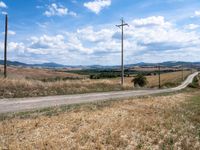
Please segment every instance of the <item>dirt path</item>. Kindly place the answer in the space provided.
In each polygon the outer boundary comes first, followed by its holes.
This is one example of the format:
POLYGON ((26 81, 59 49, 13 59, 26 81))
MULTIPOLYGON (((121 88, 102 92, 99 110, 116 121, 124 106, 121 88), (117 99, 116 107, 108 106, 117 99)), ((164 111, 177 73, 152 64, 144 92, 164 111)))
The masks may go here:
POLYGON ((93 102, 101 100, 106 100, 122 98, 141 96, 154 94, 165 93, 173 92, 181 90, 187 87, 192 81, 194 77, 198 75, 198 71, 188 77, 180 86, 173 88, 157 90, 145 90, 129 91, 109 92, 98 93, 80 94, 73 95, 53 96, 43 97, 25 98, 5 99, 0 100, 0 113, 17 112, 30 110, 39 109, 47 107, 57 106, 62 105, 66 105, 82 103, 93 102))

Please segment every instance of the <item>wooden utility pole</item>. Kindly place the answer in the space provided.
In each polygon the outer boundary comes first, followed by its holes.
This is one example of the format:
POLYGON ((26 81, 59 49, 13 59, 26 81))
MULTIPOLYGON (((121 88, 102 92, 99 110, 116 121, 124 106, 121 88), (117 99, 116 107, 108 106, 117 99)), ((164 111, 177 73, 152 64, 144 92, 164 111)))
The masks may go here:
POLYGON ((7 41, 8 27, 8 16, 6 13, 5 20, 5 35, 4 48, 4 78, 8 77, 7 76, 7 41))
POLYGON ((128 26, 128 24, 124 22, 123 17, 121 20, 121 24, 119 25, 115 25, 120 28, 122 33, 121 34, 121 84, 124 85, 124 26, 128 26))
POLYGON ((159 73, 158 72, 159 78, 159 90, 161 87, 161 69, 160 65, 158 65, 158 69, 159 73))
POLYGON ((183 63, 182 64, 182 81, 184 81, 184 74, 183 63))

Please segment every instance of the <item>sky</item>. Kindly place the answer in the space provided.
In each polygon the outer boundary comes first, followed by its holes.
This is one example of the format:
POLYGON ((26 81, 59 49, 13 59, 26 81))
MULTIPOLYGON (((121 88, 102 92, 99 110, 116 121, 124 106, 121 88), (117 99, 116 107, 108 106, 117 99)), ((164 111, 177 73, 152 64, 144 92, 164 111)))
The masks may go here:
POLYGON ((123 17, 128 26, 124 28, 124 58, 125 64, 131 64, 141 62, 146 62, 157 63, 167 61, 192 61, 190 62, 200 61, 200 0, 4 0, 0 1, 0 59, 3 59, 5 18, 5 14, 8 14, 9 21, 8 50, 8 59, 12 61, 18 61, 31 64, 40 63, 53 62, 66 65, 119 65, 121 60, 121 30, 116 25, 120 24, 120 19, 123 17))

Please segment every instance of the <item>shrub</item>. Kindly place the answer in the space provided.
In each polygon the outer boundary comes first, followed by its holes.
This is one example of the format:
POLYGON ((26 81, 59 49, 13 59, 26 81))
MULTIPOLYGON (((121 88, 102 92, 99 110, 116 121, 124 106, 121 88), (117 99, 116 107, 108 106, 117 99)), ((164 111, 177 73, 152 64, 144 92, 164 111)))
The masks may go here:
POLYGON ((147 85, 148 82, 146 77, 144 75, 140 74, 138 74, 132 81, 134 84, 134 86, 138 86, 137 85, 141 87, 145 87, 143 86, 147 85))
POLYGON ((200 87, 199 84, 199 78, 197 77, 195 77, 192 82, 190 85, 189 83, 189 87, 192 88, 199 88, 200 87))

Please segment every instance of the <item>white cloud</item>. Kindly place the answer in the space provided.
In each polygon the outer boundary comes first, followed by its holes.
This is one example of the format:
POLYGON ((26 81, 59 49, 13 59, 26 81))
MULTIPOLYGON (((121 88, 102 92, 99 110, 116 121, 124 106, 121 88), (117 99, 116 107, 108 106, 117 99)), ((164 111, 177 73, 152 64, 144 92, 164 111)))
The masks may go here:
POLYGON ((48 22, 43 23, 37 22, 35 23, 41 28, 47 28, 49 24, 48 22))
POLYGON ((10 35, 16 35, 16 32, 11 30, 9 30, 8 33, 10 35))
POLYGON ((137 27, 153 26, 160 26, 167 27, 171 26, 171 23, 165 21, 164 17, 162 16, 152 16, 147 18, 137 19, 133 20, 132 24, 137 27))
POLYGON ((2 11, 2 15, 7 15, 8 13, 4 11, 2 11))
POLYGON ((200 17, 200 11, 195 11, 195 16, 200 17))
POLYGON ((69 9, 63 6, 55 4, 57 3, 53 3, 49 6, 48 7, 48 11, 47 9, 44 13, 44 15, 48 17, 55 16, 62 16, 67 15, 76 16, 78 15, 74 12, 67 10, 69 9))
MULTIPOLYGON (((80 28, 73 32, 63 32, 62 34, 54 35, 44 35, 31 37, 29 41, 23 42, 27 44, 12 44, 12 49, 22 49, 19 56, 24 56, 24 59, 28 57, 34 61, 37 60, 40 62, 47 61, 56 61, 57 63, 61 63, 73 65, 87 65, 92 64, 113 65, 120 64, 121 41, 120 37, 121 33, 118 28, 114 28, 113 24, 110 25, 102 26, 98 29, 92 26, 80 28)), ((125 28, 124 33, 124 51, 125 63, 129 64, 143 61, 148 62, 153 62, 175 60, 188 60, 192 58, 193 61, 198 61, 199 59, 195 53, 200 53, 200 36, 196 31, 187 30, 180 28, 168 21, 162 16, 151 16, 153 17, 142 18, 126 21, 129 23, 130 27, 125 28)), ((15 51, 19 54, 19 51, 15 51)))
POLYGON ((0 1, 0 8, 7 8, 7 5, 2 1, 0 1))
MULTIPOLYGON (((16 35, 16 32, 11 30, 9 30, 8 33, 8 35, 12 35, 10 36, 15 35, 16 35)), ((2 32, 2 34, 5 34, 5 32, 2 32)))
POLYGON ((95 1, 86 2, 85 1, 84 6, 93 12, 97 14, 99 14, 102 9, 111 5, 111 0, 93 0, 95 1))
POLYGON ((200 10, 197 10, 193 13, 195 14, 191 16, 191 18, 200 17, 200 10))
POLYGON ((200 27, 199 25, 195 24, 188 24, 190 25, 186 25, 184 28, 188 30, 194 30, 200 27))
POLYGON ((32 48, 39 49, 44 49, 53 48, 51 49, 57 48, 61 48, 59 47, 63 46, 64 40, 64 36, 62 35, 50 36, 44 35, 40 37, 31 37, 31 43, 30 47, 32 48))

